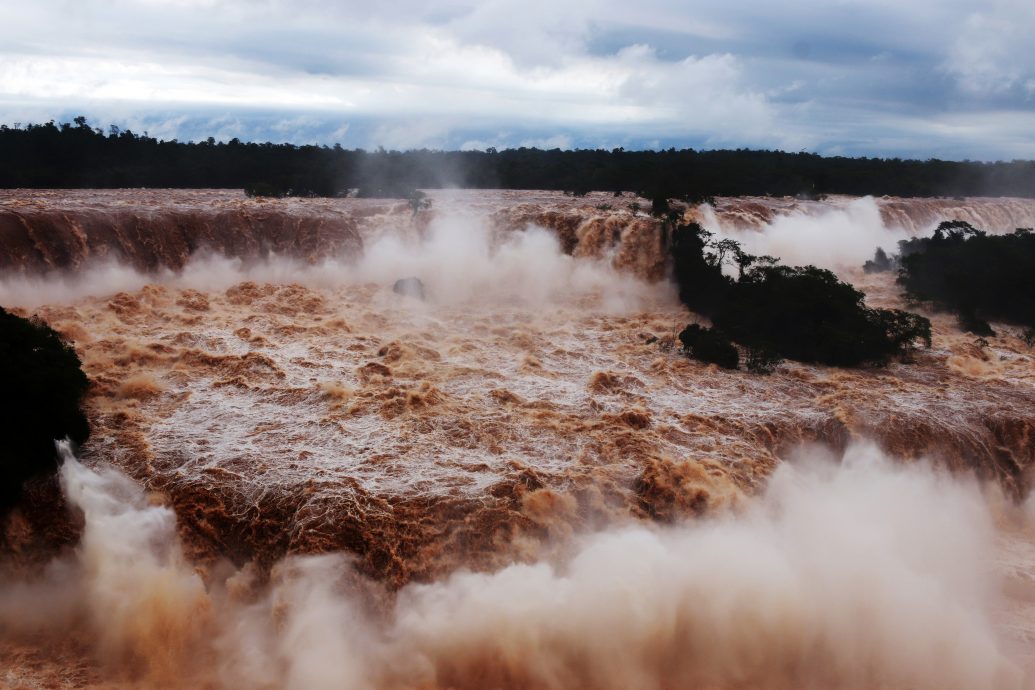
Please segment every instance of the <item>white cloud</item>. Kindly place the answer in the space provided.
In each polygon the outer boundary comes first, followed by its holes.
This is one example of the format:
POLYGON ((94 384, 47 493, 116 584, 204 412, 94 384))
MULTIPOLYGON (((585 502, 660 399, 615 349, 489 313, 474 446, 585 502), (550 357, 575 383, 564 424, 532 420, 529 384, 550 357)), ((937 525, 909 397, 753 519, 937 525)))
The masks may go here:
MULTIPOLYGON (((369 2, 320 0, 39 0, 10 7, 0 28, 0 120, 10 122, 41 112, 44 120, 74 109, 166 123, 159 131, 175 133, 178 114, 208 112, 210 117, 243 117, 242 112, 275 112, 260 130, 297 141, 330 136, 366 146, 505 146, 562 136, 572 147, 607 141, 623 145, 760 146, 885 154, 999 156, 1024 145, 1031 135, 1013 124, 1014 115, 1035 115, 1035 4, 1027 0, 799 0, 793 3, 645 0, 632 5, 614 0, 462 0, 369 2), (998 118, 1011 123, 1005 132, 984 127, 998 118), (379 124, 358 128, 361 119, 379 124)), ((239 124, 240 137, 257 128, 239 124)))
POLYGON ((529 148, 535 148, 547 150, 554 149, 570 150, 573 146, 573 139, 568 135, 556 135, 546 138, 540 138, 526 139, 520 142, 517 146, 529 148))
POLYGON ((471 11, 459 17, 448 25, 452 36, 466 44, 488 46, 501 51, 521 66, 560 65, 569 57, 582 51, 589 32, 589 23, 596 14, 606 9, 600 0, 569 0, 561 3, 556 0, 484 0, 474 4, 471 11))
POLYGON ((322 79, 299 74, 288 80, 268 78, 254 73, 211 68, 187 63, 171 64, 137 61, 127 58, 60 57, 19 55, 9 57, 0 62, 0 93, 8 97, 47 98, 68 101, 129 101, 171 103, 241 105, 275 104, 282 107, 347 109, 352 105, 347 99, 331 95, 321 88, 322 79))
POLYGON ((420 148, 445 148, 443 144, 446 135, 451 129, 450 122, 426 118, 420 118, 413 120, 406 120, 377 126, 371 136, 371 143, 391 150, 400 150, 420 148))
POLYGON ((771 124, 773 113, 765 95, 747 90, 742 86, 741 69, 736 58, 728 54, 692 57, 676 62, 660 61, 648 46, 632 46, 621 51, 617 57, 626 70, 618 93, 629 103, 638 103, 651 110, 654 120, 663 127, 677 121, 685 129, 706 134, 718 140, 735 140, 757 142, 768 138, 772 140, 771 124))
POLYGON ((944 60, 944 68, 957 78, 959 86, 964 90, 980 96, 1005 93, 1015 89, 1025 89, 1035 75, 1035 45, 1032 40, 1035 23, 1035 3, 998 0, 989 3, 982 11, 971 13, 958 29, 951 51, 944 60))

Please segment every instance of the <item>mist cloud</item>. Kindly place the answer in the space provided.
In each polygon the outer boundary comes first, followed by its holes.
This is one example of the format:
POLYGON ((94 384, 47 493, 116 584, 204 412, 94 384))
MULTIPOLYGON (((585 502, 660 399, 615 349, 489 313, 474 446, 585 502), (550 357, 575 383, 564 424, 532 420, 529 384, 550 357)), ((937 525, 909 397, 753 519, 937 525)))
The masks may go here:
POLYGON ((942 474, 923 465, 896 466, 871 445, 854 445, 839 462, 814 449, 777 469, 762 497, 735 513, 667 527, 623 523, 575 538, 560 559, 512 565, 487 574, 461 571, 436 582, 406 585, 379 615, 351 580, 349 557, 339 554, 289 558, 274 567, 268 585, 256 583, 248 569, 205 585, 179 553, 172 510, 149 503, 142 490, 111 470, 95 472, 67 455, 60 477, 70 503, 85 514, 86 530, 74 558, 61 561, 62 578, 4 586, 18 592, 18 600, 0 597, 0 635, 18 634, 27 612, 51 593, 66 592, 48 606, 58 618, 38 621, 37 634, 64 636, 70 619, 88 630, 108 668, 146 684, 289 688, 523 687, 559 690, 563 688, 764 687, 907 687, 931 690, 1020 689, 1023 675, 1006 650, 993 624, 1000 574, 986 566, 997 559, 996 511, 1011 510, 1024 522, 1024 513, 987 499, 975 482, 942 474))
POLYGON ((564 254, 555 233, 532 224, 517 232, 497 234, 478 216, 444 213, 435 217, 425 234, 415 235, 407 225, 371 238, 362 255, 328 256, 311 263, 294 257, 273 255, 246 260, 202 250, 193 255, 180 272, 164 268, 146 273, 114 260, 93 262, 76 270, 0 277, 0 304, 31 309, 47 304, 71 303, 86 297, 106 297, 122 291, 132 292, 152 283, 209 291, 222 291, 245 280, 283 284, 300 283, 320 289, 363 283, 391 286, 398 278, 417 277, 427 287, 428 304, 559 304, 594 297, 606 311, 625 311, 674 297, 668 287, 649 284, 613 266, 612 257, 578 258, 564 254))

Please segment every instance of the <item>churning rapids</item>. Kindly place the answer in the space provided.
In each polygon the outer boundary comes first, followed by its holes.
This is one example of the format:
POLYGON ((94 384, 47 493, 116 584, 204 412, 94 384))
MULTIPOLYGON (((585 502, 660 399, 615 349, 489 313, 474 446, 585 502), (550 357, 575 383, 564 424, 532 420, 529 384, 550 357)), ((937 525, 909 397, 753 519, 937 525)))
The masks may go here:
MULTIPOLYGON (((973 690, 1035 688, 1035 499, 1028 499, 1035 452, 1035 354, 1016 328, 1000 323, 987 343, 961 332, 950 315, 931 314, 935 344, 909 364, 851 371, 785 362, 770 377, 723 371, 688 360, 673 347, 676 333, 691 319, 667 279, 666 240, 656 221, 629 207, 646 200, 597 194, 575 199, 548 192, 434 191, 432 209, 414 212, 405 202, 365 200, 250 200, 235 192, 157 190, 0 192, 0 306, 38 315, 74 343, 92 383, 86 404, 94 434, 76 459, 66 447, 58 484, 36 483, 5 526, 8 551, 0 563, 0 686, 13 688, 522 689, 912 688, 973 690), (397 279, 419 278, 424 297, 394 292, 397 279)), ((994 233, 1035 225, 1035 200, 833 198, 822 202, 726 198, 684 213, 752 251, 831 268, 864 291, 872 306, 904 306, 891 277, 858 270, 873 251, 957 217, 994 233)))

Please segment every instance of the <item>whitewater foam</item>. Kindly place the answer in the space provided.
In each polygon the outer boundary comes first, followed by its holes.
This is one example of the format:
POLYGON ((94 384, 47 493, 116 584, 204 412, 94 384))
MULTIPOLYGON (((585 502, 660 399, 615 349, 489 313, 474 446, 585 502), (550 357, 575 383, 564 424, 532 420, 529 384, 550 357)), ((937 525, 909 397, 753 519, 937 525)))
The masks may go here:
MULTIPOLYGON (((934 470, 924 464, 897 466, 870 445, 859 444, 838 460, 807 450, 776 470, 763 495, 731 512, 666 527, 626 523, 571 537, 555 557, 484 572, 459 571, 437 582, 408 585, 392 597, 354 577, 349 556, 337 554, 290 558, 275 566, 267 585, 247 569, 233 575, 209 573, 207 587, 178 550, 172 513, 115 471, 86 469, 63 450, 62 486, 71 505, 85 515, 84 533, 64 583, 76 583, 64 603, 87 612, 75 625, 42 625, 45 637, 86 636, 113 680, 131 680, 139 686, 313 688, 607 688, 871 687, 974 690, 1023 687, 1024 672, 1008 654, 1015 641, 995 623, 1004 577, 1035 574, 1031 552, 1009 547, 1018 539, 996 527, 997 511, 976 482, 934 470)), ((6 632, 49 591, 22 586, 19 608, 0 607, 0 624, 6 632)), ((1024 508, 1013 508, 1015 530, 1035 528, 1024 508)))

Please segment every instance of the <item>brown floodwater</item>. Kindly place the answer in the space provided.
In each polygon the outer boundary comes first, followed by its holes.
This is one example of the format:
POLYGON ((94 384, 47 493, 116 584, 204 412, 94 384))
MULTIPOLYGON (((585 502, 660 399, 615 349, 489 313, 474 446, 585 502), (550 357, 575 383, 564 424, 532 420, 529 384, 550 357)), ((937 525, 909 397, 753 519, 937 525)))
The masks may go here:
MULTIPOLYGON (((94 435, 62 471, 61 487, 36 485, 6 525, 6 585, 0 601, 0 682, 12 687, 541 688, 1028 687, 1035 672, 1035 513, 1027 498, 1035 452, 1035 354, 1016 327, 999 324, 987 342, 961 332, 949 315, 933 314, 934 347, 886 368, 847 370, 785 362, 770 376, 724 371, 686 359, 674 346, 676 333, 692 319, 667 281, 666 238, 642 198, 507 191, 432 191, 432 210, 415 212, 404 202, 373 200, 257 200, 218 190, 6 191, 0 191, 0 305, 40 316, 74 343, 92 383, 86 404, 94 435), (423 283, 425 299, 396 293, 394 283, 414 276, 423 283)), ((1011 199, 834 199, 817 203, 786 199, 722 199, 684 214, 758 252, 828 266, 866 292, 871 306, 904 306, 891 276, 857 269, 874 250, 957 217, 997 233, 1035 224, 1035 201, 1011 199)))

